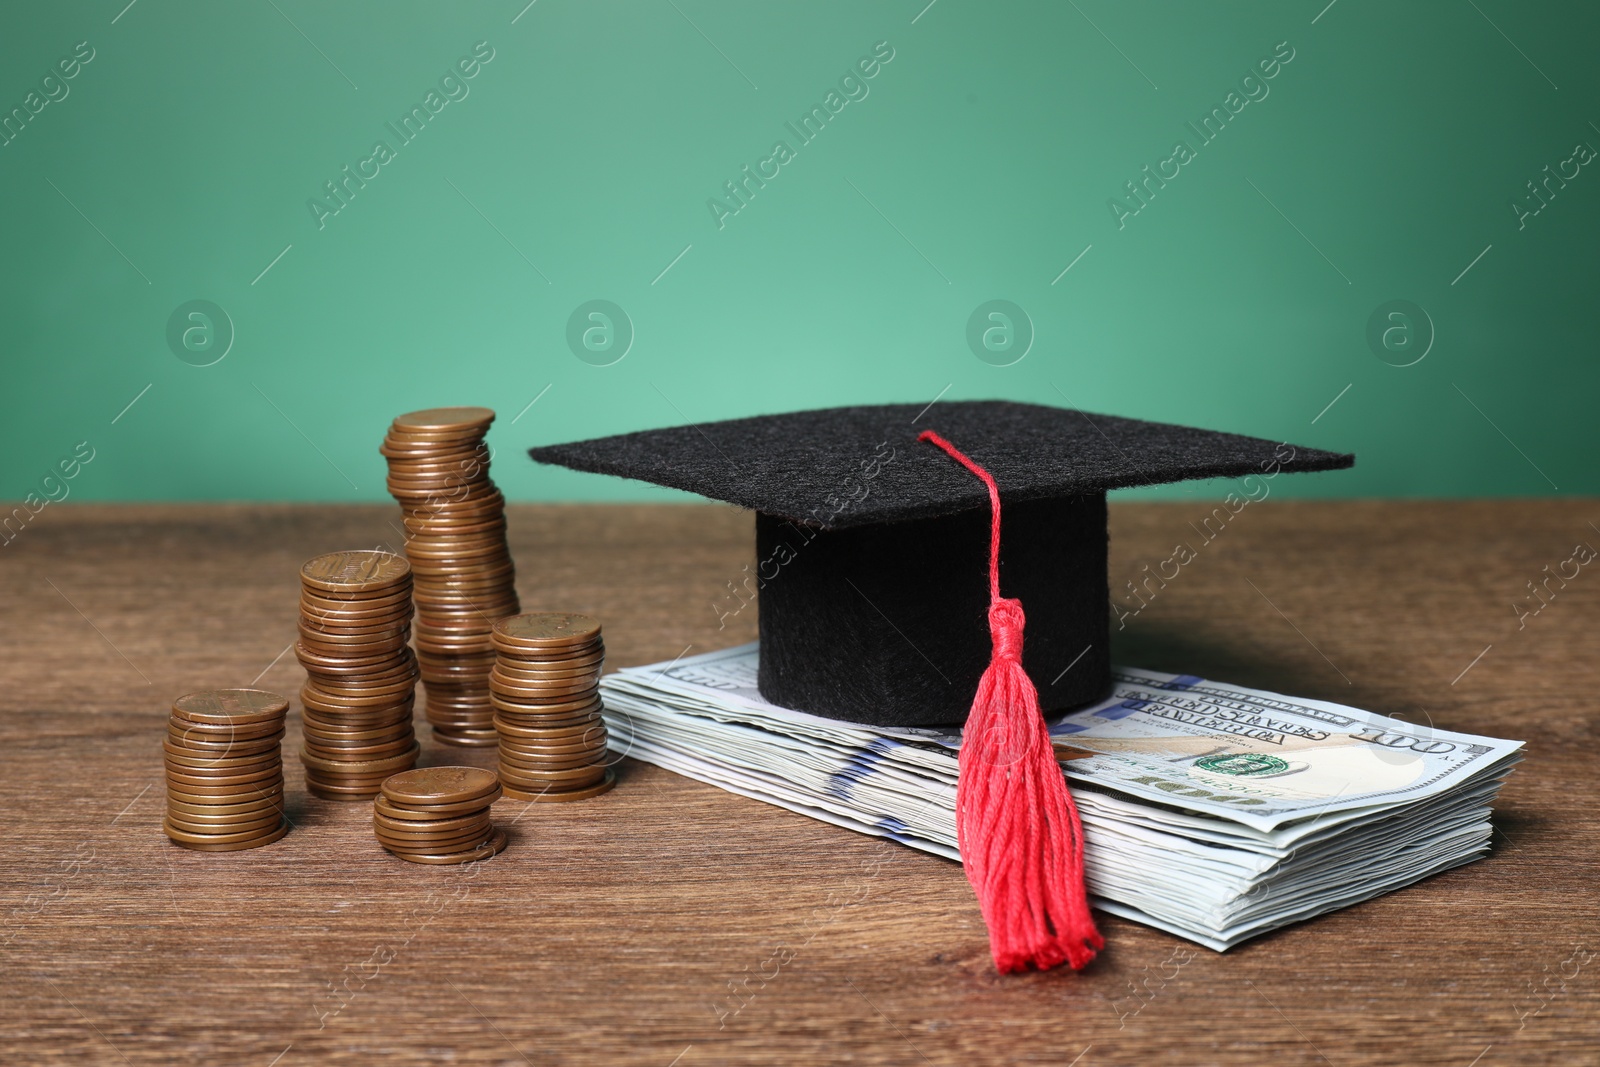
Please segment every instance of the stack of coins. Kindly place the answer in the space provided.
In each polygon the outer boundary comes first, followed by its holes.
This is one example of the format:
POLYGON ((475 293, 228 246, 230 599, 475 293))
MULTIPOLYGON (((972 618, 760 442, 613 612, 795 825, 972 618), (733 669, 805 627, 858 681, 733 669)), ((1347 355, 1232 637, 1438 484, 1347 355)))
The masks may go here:
POLYGON ((284 782, 280 748, 289 701, 277 694, 251 689, 223 689, 184 695, 174 702, 164 745, 167 788, 167 813, 163 826, 168 837, 178 845, 201 851, 231 851, 253 848, 281 839, 289 829, 283 813, 284 782))
POLYGON ((408 413, 395 419, 379 452, 388 459, 388 489, 402 507, 407 540, 404 548, 415 578, 415 642, 426 694, 426 713, 437 741, 459 745, 491 745, 497 743, 487 681, 495 657, 489 634, 494 620, 520 611, 514 584, 514 569, 505 538, 504 498, 489 477, 489 451, 483 439, 495 416, 491 409, 476 407, 448 407, 408 413))
POLYGON ((304 748, 301 753, 308 790, 323 799, 362 800, 377 794, 385 777, 414 766, 420 749, 413 732, 412 717, 417 664, 408 642, 411 613, 411 571, 406 561, 393 553, 373 550, 335 552, 308 560, 301 569, 300 638, 294 649, 309 678, 302 690, 304 748))
POLYGON ((607 738, 598 686, 604 655, 600 623, 587 615, 561 613, 533 613, 497 621, 492 634, 498 657, 489 679, 495 715, 493 722, 499 734, 500 777, 508 796, 529 801, 563 801, 584 799, 604 792, 614 786, 614 775, 605 762, 607 738))
POLYGON ((502 793, 500 784, 492 771, 470 767, 434 767, 407 771, 387 778, 374 804, 374 828, 377 839, 386 850, 406 861, 429 864, 464 863, 493 856, 505 846, 507 834, 491 825, 490 806, 502 793))

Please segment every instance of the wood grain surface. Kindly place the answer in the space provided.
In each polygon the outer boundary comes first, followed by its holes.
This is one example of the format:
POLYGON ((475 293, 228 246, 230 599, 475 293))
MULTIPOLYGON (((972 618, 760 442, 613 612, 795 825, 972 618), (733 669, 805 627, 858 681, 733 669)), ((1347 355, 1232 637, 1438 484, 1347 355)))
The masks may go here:
MULTIPOLYGON (((1105 915, 1106 952, 1085 972, 997 976, 971 892, 956 864, 805 818, 629 761, 614 792, 580 805, 495 805, 514 841, 495 861, 464 868, 413 867, 385 855, 372 840, 367 806, 309 799, 299 778, 297 726, 284 744, 295 830, 273 846, 230 855, 187 852, 162 837, 161 735, 170 699, 191 689, 254 684, 295 695, 303 676, 292 655, 299 562, 321 551, 395 543, 394 508, 371 506, 53 506, 0 551, 0 787, 5 823, 0 875, 0 1058, 12 1063, 271 1064, 919 1064, 1600 1064, 1600 875, 1595 752, 1600 568, 1586 566, 1520 627, 1512 605, 1584 542, 1600 547, 1596 502, 1298 503, 1271 501, 1243 510, 1208 544, 1190 527, 1208 514, 1201 503, 1113 505, 1112 588, 1192 542, 1199 552, 1116 636, 1116 661, 1333 700, 1442 727, 1526 739, 1528 756, 1501 796, 1492 856, 1406 889, 1220 953, 1105 915)), ((649 662, 750 640, 754 609, 718 622, 729 584, 753 558, 751 516, 716 506, 515 506, 510 531, 525 608, 590 612, 604 619, 611 666, 649 662)), ((489 756, 428 741, 423 762, 491 764, 489 756)))

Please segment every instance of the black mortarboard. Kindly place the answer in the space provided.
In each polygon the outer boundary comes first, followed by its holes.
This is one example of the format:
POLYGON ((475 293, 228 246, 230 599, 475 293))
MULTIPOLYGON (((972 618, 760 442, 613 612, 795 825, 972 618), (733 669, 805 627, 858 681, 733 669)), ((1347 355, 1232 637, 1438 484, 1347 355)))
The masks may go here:
POLYGON ((938 450, 918 441, 919 432, 933 428, 994 475, 1003 505, 1002 592, 1025 603, 1028 621, 1023 661, 1047 713, 1099 699, 1109 685, 1106 490, 1198 478, 1338 469, 1352 466, 1352 456, 1229 434, 1006 400, 831 408, 639 432, 530 450, 535 460, 682 489, 755 510, 760 622, 759 689, 774 704, 839 719, 878 725, 949 725, 963 722, 991 655, 987 579, 990 515, 986 486, 938 450))

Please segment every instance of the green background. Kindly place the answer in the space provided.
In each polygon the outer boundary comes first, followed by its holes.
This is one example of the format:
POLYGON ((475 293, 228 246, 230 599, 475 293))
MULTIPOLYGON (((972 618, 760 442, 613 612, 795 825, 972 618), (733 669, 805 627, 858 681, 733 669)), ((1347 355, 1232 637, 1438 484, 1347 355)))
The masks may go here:
POLYGON ((394 413, 451 402, 495 406, 496 479, 513 499, 660 498, 664 490, 535 466, 518 452, 531 445, 656 426, 843 403, 1006 397, 1193 424, 1358 453, 1357 469, 1275 484, 1286 496, 1501 495, 1596 492, 1594 293, 1600 178, 1593 163, 1520 228, 1511 201, 1582 142, 1599 145, 1595 15, 1576 4, 1307 2, 974 4, 968 0, 779 4, 673 0, 456 3, 113 0, 12 7, 0 35, 0 109, 18 108, 56 61, 86 39, 96 56, 0 153, 3 497, 20 498, 84 439, 96 455, 71 484, 73 499, 384 499, 380 438, 394 413), (495 58, 322 229, 306 203, 372 147, 479 40, 495 58), (980 361, 965 340, 969 315, 991 298, 1020 305, 1036 333, 1026 357, 1007 367, 980 361), (636 333, 625 359, 605 367, 579 360, 566 341, 568 316, 593 298, 620 305, 636 333), (1437 335, 1420 363, 1393 367, 1367 344, 1368 316, 1394 298, 1424 307, 1437 335), (196 298, 224 308, 236 337, 219 363, 193 367, 168 349, 168 317, 196 298), (895 55, 810 145, 798 146, 786 129, 881 40, 895 55), (1189 129, 1284 40, 1295 55, 1210 145, 1189 129), (782 137, 797 157, 719 230, 706 202, 782 137), (1198 157, 1120 229, 1107 203, 1184 138, 1198 157))

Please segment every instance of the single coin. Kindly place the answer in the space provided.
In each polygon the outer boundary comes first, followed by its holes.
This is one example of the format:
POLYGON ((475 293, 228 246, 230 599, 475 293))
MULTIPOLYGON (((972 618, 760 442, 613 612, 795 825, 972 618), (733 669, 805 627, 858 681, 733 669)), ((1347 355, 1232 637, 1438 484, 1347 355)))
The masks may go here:
POLYGON ((601 665, 597 663, 545 668, 547 667, 502 662, 497 660, 493 668, 493 674, 506 684, 537 687, 545 684, 574 683, 582 680, 597 681, 601 676, 601 665))
POLYGON ((469 687, 480 690, 485 687, 488 673, 492 668, 492 660, 484 655, 485 650, 463 650, 457 653, 437 652, 424 648, 419 651, 419 670, 426 680, 441 688, 455 687, 465 689, 469 687))
MULTIPOLYGON (((434 450, 431 454, 397 455, 388 457, 387 472, 390 477, 449 473, 464 477, 485 478, 492 459, 488 445, 480 440, 466 443, 464 447, 434 450)), ((415 438, 407 440, 395 440, 391 445, 391 452, 418 452, 417 446, 424 443, 415 438)))
POLYGON ((343 788, 320 784, 308 779, 306 783, 307 792, 318 799, 350 803, 361 803, 369 800, 377 793, 377 787, 364 788, 343 788))
POLYGON ((503 514, 505 503, 503 495, 496 489, 486 494, 468 497, 460 493, 442 493, 423 500, 401 501, 403 515, 414 517, 439 517, 451 519, 471 518, 480 520, 503 514))
MULTIPOLYGON (((492 828, 489 811, 487 807, 472 819, 468 825, 445 828, 442 823, 437 826, 426 825, 420 830, 399 830, 375 821, 374 832, 380 839, 393 842, 402 846, 427 850, 426 845, 471 845, 485 837, 492 828)), ((445 851, 442 847, 432 851, 445 851)))
POLYGON ((231 789, 282 777, 282 766, 275 764, 261 770, 233 773, 229 768, 212 774, 203 768, 181 768, 170 765, 166 766, 166 780, 171 783, 187 787, 200 787, 207 790, 218 788, 231 789))
POLYGON ((424 834, 445 835, 489 826, 489 807, 485 806, 480 812, 446 819, 401 819, 392 817, 375 810, 374 815, 374 826, 396 834, 424 834))
POLYGON ((252 793, 227 796, 199 797, 167 790, 167 809, 188 812, 192 814, 240 814, 251 811, 281 810, 286 802, 282 786, 278 786, 272 791, 261 794, 252 793))
POLYGON ((539 742, 523 741, 508 737, 503 740, 502 748, 509 751, 514 751, 522 758, 538 758, 563 759, 603 753, 607 746, 607 736, 602 728, 594 738, 586 737, 571 744, 547 744, 539 742))
POLYGON ((308 624, 303 618, 297 628, 302 638, 339 646, 370 644, 388 641, 397 641, 401 644, 406 643, 410 630, 410 620, 369 627, 349 627, 326 625, 319 621, 308 624))
POLYGON ((302 713, 302 727, 318 733, 333 736, 355 732, 374 730, 391 729, 413 721, 412 705, 407 703, 394 707, 348 709, 332 712, 326 712, 307 706, 302 713))
POLYGON ((179 697, 172 706, 173 713, 181 718, 198 723, 239 724, 268 721, 285 714, 289 706, 287 698, 275 693, 253 689, 219 689, 196 692, 179 697))
POLYGON ((599 777, 606 768, 602 765, 592 765, 575 768, 552 770, 543 770, 519 767, 502 762, 499 767, 499 774, 508 783, 523 786, 553 783, 560 787, 583 787, 599 777))
POLYGON ((492 719, 492 724, 506 739, 517 742, 551 744, 576 744, 591 734, 593 730, 602 726, 603 721, 598 714, 575 721, 557 720, 543 721, 533 718, 509 719, 503 714, 492 719))
POLYGON ((168 836, 174 841, 187 846, 204 845, 236 844, 248 841, 256 841, 272 835, 275 831, 270 828, 266 830, 257 829, 233 833, 212 834, 208 833, 195 833, 176 827, 169 820, 163 819, 163 827, 168 836))
POLYGON ((284 778, 278 777, 251 783, 218 787, 198 786, 186 783, 168 782, 166 791, 169 798, 180 802, 199 805, 210 804, 234 805, 262 799, 281 799, 285 785, 284 778))
POLYGON ((475 833, 437 841, 396 839, 376 834, 379 845, 392 853, 403 855, 442 855, 478 848, 495 833, 493 826, 475 833))
POLYGON ((509 558, 508 548, 504 536, 498 534, 487 539, 417 542, 410 551, 414 565, 418 563, 435 565, 440 567, 482 565, 509 558))
POLYGON ((478 718, 464 715, 450 716, 441 714, 429 720, 429 724, 435 732, 461 733, 479 736, 496 736, 491 717, 478 718))
POLYGON ((590 664, 571 669, 563 668, 548 670, 515 667, 507 664, 502 660, 495 663, 489 676, 499 683, 514 688, 541 689, 552 689, 583 684, 593 685, 598 683, 602 676, 600 664, 590 664))
POLYGON ((482 431, 467 431, 454 436, 391 432, 380 443, 378 452, 391 462, 409 463, 424 462, 446 462, 477 459, 487 465, 489 458, 482 431))
POLYGON ((571 717, 599 710, 603 701, 598 697, 588 697, 547 703, 507 700, 496 695, 491 690, 490 701, 493 706, 513 716, 522 715, 528 716, 535 715, 547 718, 562 716, 571 717))
POLYGON ((489 858, 504 849, 507 842, 507 836, 504 830, 496 828, 489 840, 481 848, 450 854, 438 854, 390 853, 409 862, 432 864, 449 864, 473 862, 489 858))
POLYGON ((473 748, 489 748, 498 744, 498 737, 494 731, 483 732, 452 730, 434 727, 433 738, 437 743, 456 747, 473 748))
POLYGON ((416 586, 409 580, 378 595, 355 595, 301 588, 298 605, 301 616, 328 616, 333 620, 349 619, 359 621, 365 618, 388 614, 405 615, 416 586))
POLYGON ((499 537, 487 542, 439 542, 415 545, 417 550, 411 559, 418 572, 477 579, 503 574, 507 567, 513 567, 504 537, 499 537))
POLYGON ((380 550, 351 550, 324 554, 306 561, 300 571, 302 582, 313 589, 328 591, 377 590, 401 584, 410 578, 410 567, 403 556, 380 550))
POLYGON ((296 641, 293 647, 297 657, 307 669, 326 674, 342 675, 350 673, 378 674, 399 664, 403 658, 399 650, 404 647, 404 641, 392 639, 380 643, 378 647, 351 651, 332 649, 325 651, 309 647, 305 638, 296 641))
POLYGON ((170 793, 167 798, 168 813, 177 812, 189 815, 237 815, 256 814, 272 810, 283 810, 282 797, 272 797, 258 798, 231 804, 198 804, 175 799, 170 793))
POLYGON ((596 726, 570 738, 518 738, 508 735, 502 735, 502 747, 518 752, 525 758, 544 757, 554 759, 573 757, 584 753, 603 752, 608 745, 608 736, 602 724, 596 726))
POLYGON ((382 816, 395 821, 406 822, 437 822, 474 817, 488 810, 499 794, 495 792, 473 801, 438 807, 403 807, 395 805, 380 793, 374 800, 374 817, 382 816))
POLYGON ((383 685, 361 687, 309 685, 303 688, 300 695, 303 703, 314 703, 319 711, 338 711, 401 705, 413 699, 416 682, 416 678, 403 678, 383 685))
POLYGON ((509 704, 520 704, 535 712, 555 705, 591 702, 600 699, 600 690, 597 682, 591 677, 580 681, 546 685, 512 685, 491 677, 488 684, 492 703, 495 698, 509 704))
POLYGON ((430 580, 422 588, 422 600, 418 605, 419 609, 430 600, 450 599, 484 601, 513 592, 515 572, 514 564, 507 561, 493 564, 492 567, 479 568, 441 569, 440 573, 427 576, 430 580))
POLYGON ((518 756, 515 752, 502 745, 498 750, 499 764, 502 768, 509 768, 511 772, 519 774, 573 771, 606 766, 603 754, 591 754, 574 758, 550 758, 544 757, 526 758, 518 756))
POLYGON ((492 714, 469 711, 453 711, 446 709, 435 709, 428 717, 428 722, 437 729, 487 731, 493 731, 492 714))
POLYGON ((490 713, 492 709, 491 698, 485 681, 469 677, 458 681, 452 678, 449 682, 436 680, 425 682, 428 706, 439 709, 448 709, 464 712, 479 712, 490 713))
POLYGON ((207 744, 251 743, 267 740, 286 728, 282 719, 246 726, 223 726, 194 723, 175 718, 168 718, 169 734, 207 744))
POLYGON ((397 592, 378 598, 343 598, 332 596, 315 596, 308 590, 302 591, 299 603, 299 611, 302 619, 326 619, 332 622, 360 622, 370 619, 391 616, 403 616, 408 612, 413 589, 403 587, 397 592))
POLYGON ((307 667, 308 683, 334 697, 346 695, 356 696, 370 695, 376 690, 384 689, 397 683, 411 681, 418 677, 417 665, 408 656, 391 662, 396 666, 384 668, 380 673, 372 668, 357 668, 364 673, 346 672, 332 672, 316 667, 307 667))
POLYGON ((343 671, 343 666, 358 667, 365 672, 385 669, 396 661, 397 651, 407 645, 407 636, 389 635, 376 641, 342 642, 333 637, 326 637, 302 631, 295 647, 303 666, 324 674, 338 673, 342 678, 349 675, 343 671))
POLYGON ((302 749, 301 760, 305 768, 329 774, 337 774, 346 778, 370 774, 379 774, 385 771, 397 772, 411 768, 420 752, 420 743, 414 743, 397 756, 370 761, 344 761, 321 758, 302 749))
POLYGON ((214 743, 198 741, 186 734, 169 730, 166 741, 173 746, 197 755, 214 756, 226 758, 242 758, 277 751, 285 734, 283 730, 265 738, 241 742, 224 742, 214 743))
POLYGON ((514 648, 556 648, 569 647, 598 639, 602 630, 599 621, 588 615, 573 613, 544 612, 519 615, 500 620, 495 627, 497 639, 514 648))
POLYGON ((244 738, 264 736, 284 726, 287 714, 279 712, 270 717, 250 720, 222 721, 198 721, 186 718, 174 713, 167 718, 168 725, 173 728, 213 738, 239 737, 244 738))
POLYGON ((494 834, 494 827, 486 827, 476 833, 463 833, 459 836, 436 841, 418 839, 386 837, 380 833, 373 836, 378 838, 378 843, 393 853, 420 854, 424 856, 442 856, 447 853, 455 853, 480 846, 494 834))
POLYGON ((320 759, 345 762, 357 761, 374 762, 383 760, 403 754, 416 742, 413 725, 408 721, 388 736, 381 739, 359 738, 349 739, 329 738, 312 734, 304 734, 305 748, 320 759))
POLYGON ((400 432, 445 433, 486 429, 495 418, 495 412, 490 408, 474 406, 456 406, 431 408, 402 414, 393 420, 393 428, 400 432))
POLYGON ((503 536, 508 527, 504 514, 497 516, 490 516, 475 521, 445 518, 433 515, 406 516, 403 520, 403 527, 410 536, 412 542, 427 543, 435 538, 461 536, 503 536))
POLYGON ((585 687, 538 691, 525 689, 513 689, 497 683, 490 683, 491 705, 513 715, 559 718, 571 717, 573 711, 547 712, 550 708, 572 704, 587 705, 600 701, 598 687, 592 684, 585 687))
POLYGON ((263 836, 238 842, 224 843, 203 843, 198 839, 187 841, 179 841, 174 838, 174 843, 195 851, 223 852, 247 850, 276 842, 286 835, 290 828, 286 821, 280 828, 263 836))
POLYGON ((498 729, 502 729, 511 736, 533 741, 543 740, 580 733, 600 724, 602 717, 601 709, 597 707, 590 711, 573 716, 565 714, 560 715, 542 716, 499 709, 490 722, 498 729))
POLYGON ((308 722, 302 734, 307 743, 316 747, 344 752, 350 749, 372 749, 378 745, 387 745, 410 741, 410 735, 415 730, 410 717, 373 722, 371 737, 354 736, 369 732, 365 729, 325 728, 312 728, 308 722))
POLYGON ((403 759, 418 742, 408 737, 401 741, 373 747, 368 750, 318 746, 308 741, 303 751, 302 764, 317 764, 312 768, 322 773, 335 774, 348 778, 353 775, 369 777, 384 777, 386 772, 393 772, 415 766, 415 757, 410 757, 409 763, 403 759), (398 766, 389 765, 391 760, 401 760, 398 766), (354 767, 357 763, 371 766, 354 767))
POLYGON ((342 724, 330 725, 323 722, 314 722, 310 717, 303 717, 302 726, 303 737, 314 738, 320 743, 329 743, 358 746, 380 744, 396 740, 411 729, 411 718, 407 718, 356 726, 342 724))
POLYGON ((590 730, 604 724, 601 715, 597 712, 574 722, 551 723, 545 726, 531 725, 509 719, 502 715, 496 715, 492 724, 503 736, 514 740, 551 743, 565 739, 565 743, 573 743, 587 734, 590 730))
POLYGON ((281 762, 281 755, 274 753, 236 759, 212 757, 199 754, 180 755, 168 749, 164 754, 164 766, 181 772, 196 771, 225 774, 246 774, 279 766, 281 762))
POLYGON ((556 789, 537 789, 524 790, 507 787, 504 795, 513 799, 531 802, 546 803, 559 803, 585 800, 609 791, 617 783, 614 771, 607 767, 603 780, 597 784, 583 788, 566 790, 556 789))
POLYGON ((503 617, 500 612, 514 609, 518 601, 514 591, 507 585, 505 589, 484 593, 476 593, 463 597, 432 596, 424 593, 416 602, 418 614, 425 617, 422 625, 425 629, 443 623, 460 620, 465 617, 485 617, 491 619, 503 617))
POLYGON ((224 819, 197 817, 169 810, 165 820, 166 824, 189 834, 216 836, 270 831, 282 823, 283 817, 281 812, 274 810, 248 818, 229 817, 224 819))
POLYGON ((495 833, 492 829, 478 834, 446 841, 432 842, 402 842, 379 837, 377 842, 386 850, 392 854, 403 858, 412 855, 448 855, 478 848, 495 833))
POLYGON ((398 804, 390 803, 390 807, 404 812, 406 818, 421 818, 436 815, 461 815, 480 810, 489 805, 502 793, 498 783, 494 790, 484 796, 465 801, 446 804, 425 805, 413 803, 398 804))
POLYGON ((452 804, 474 799, 492 793, 499 783, 492 772, 476 767, 446 766, 415 769, 391 777, 384 785, 384 795, 400 807, 415 804, 434 805, 452 804))

